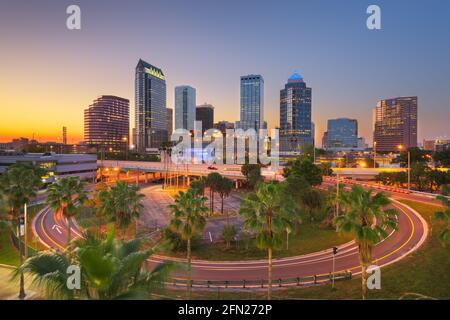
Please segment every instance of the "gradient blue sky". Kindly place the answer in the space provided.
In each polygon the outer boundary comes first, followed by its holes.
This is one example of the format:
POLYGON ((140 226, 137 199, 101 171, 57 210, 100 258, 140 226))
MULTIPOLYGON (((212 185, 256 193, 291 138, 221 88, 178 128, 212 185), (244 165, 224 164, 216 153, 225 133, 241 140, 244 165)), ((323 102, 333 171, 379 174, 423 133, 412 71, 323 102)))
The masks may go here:
POLYGON ((197 88, 197 103, 209 102, 216 107, 215 120, 237 120, 239 115, 239 75, 251 73, 262 74, 265 80, 265 115, 270 127, 278 126, 279 117, 279 92, 292 72, 299 72, 313 89, 313 120, 316 124, 316 138, 320 142, 328 118, 351 117, 358 119, 361 135, 371 142, 372 109, 379 99, 416 94, 419 98, 419 139, 450 135, 450 1, 366 1, 362 0, 328 1, 212 1, 102 1, 98 0, 82 1, 2 1, 0 5, 0 108, 0 140, 8 140, 15 135, 30 136, 34 132, 38 138, 57 140, 63 124, 69 127, 70 141, 76 142, 82 139, 83 111, 99 94, 113 94, 128 98, 134 109, 134 69, 139 57, 163 69, 167 78, 167 107, 174 107, 174 85, 188 84, 197 88), (79 4, 82 12, 82 31, 68 31, 65 26, 66 16, 65 9, 69 4, 79 4), (366 9, 369 4, 378 4, 382 11, 382 31, 369 31, 366 27, 366 9))

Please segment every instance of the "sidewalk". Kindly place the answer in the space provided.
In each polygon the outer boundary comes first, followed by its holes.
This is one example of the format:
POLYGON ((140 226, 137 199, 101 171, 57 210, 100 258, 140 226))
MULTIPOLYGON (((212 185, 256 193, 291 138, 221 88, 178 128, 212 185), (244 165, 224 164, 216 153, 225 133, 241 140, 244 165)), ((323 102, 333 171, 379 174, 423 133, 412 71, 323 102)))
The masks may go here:
MULTIPOLYGON (((17 299, 19 291, 19 281, 10 281, 11 277, 12 268, 0 267, 0 300, 13 299, 17 299)), ((31 279, 25 275, 25 287, 27 294, 26 299, 37 299, 39 298, 35 291, 30 291, 30 285, 31 279)))

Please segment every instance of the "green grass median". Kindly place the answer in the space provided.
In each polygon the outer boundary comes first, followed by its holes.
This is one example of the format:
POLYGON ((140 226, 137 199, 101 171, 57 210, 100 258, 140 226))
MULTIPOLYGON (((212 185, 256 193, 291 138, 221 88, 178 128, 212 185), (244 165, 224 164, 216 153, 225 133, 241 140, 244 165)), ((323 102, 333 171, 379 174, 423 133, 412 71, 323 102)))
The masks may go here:
MULTIPOLYGON (((432 229, 426 242, 416 251, 395 264, 381 268, 381 290, 369 290, 368 299, 398 299, 409 292, 438 299, 450 299, 450 293, 450 247, 443 247, 437 236, 442 226, 436 225, 432 229)), ((336 282, 335 291, 328 285, 306 288, 284 289, 274 292, 274 299, 361 299, 361 283, 359 278, 353 280, 336 282)), ((204 292, 198 291, 194 292, 193 298, 200 299, 265 299, 267 293, 263 291, 249 291, 232 292, 219 289, 213 292, 204 292)), ((429 224, 432 215, 440 207, 406 200, 402 202, 419 212, 429 224)), ((168 292, 175 297, 181 296, 176 291, 172 290, 168 292)), ((410 298, 415 298, 411 294, 410 298)))

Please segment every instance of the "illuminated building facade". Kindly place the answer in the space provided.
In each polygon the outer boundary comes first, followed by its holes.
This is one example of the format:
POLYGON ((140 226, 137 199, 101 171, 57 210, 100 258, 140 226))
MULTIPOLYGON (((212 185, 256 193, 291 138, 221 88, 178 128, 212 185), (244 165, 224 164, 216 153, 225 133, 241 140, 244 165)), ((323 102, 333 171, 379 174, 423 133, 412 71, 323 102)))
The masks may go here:
POLYGON ((114 152, 125 151, 129 140, 129 100, 120 97, 109 95, 104 95, 95 100, 88 108, 84 110, 84 140, 86 144, 93 145, 103 148, 107 151, 114 152))
POLYGON ((16 163, 30 163, 38 166, 46 170, 45 174, 42 178, 42 182, 46 184, 65 177, 77 177, 83 180, 95 181, 97 169, 97 154, 56 154, 52 152, 50 153, 25 153, 0 155, 0 175, 6 171, 7 167, 16 163))
POLYGON ((400 97, 391 99, 387 99, 379 101, 373 113, 374 117, 374 142, 376 142, 377 151, 392 152, 398 151, 398 146, 402 145, 405 150, 412 147, 417 147, 418 106, 418 100, 416 96, 410 97, 400 97))
POLYGON ((135 69, 135 127, 133 130, 133 140, 137 151, 141 153, 152 151, 160 147, 163 142, 167 141, 168 136, 167 127, 166 94, 166 85, 165 76, 162 70, 140 59, 135 69))
POLYGON ((63 126, 62 131, 62 141, 64 145, 67 144, 67 127, 63 126))
POLYGON ((294 73, 288 80, 288 82, 280 92, 280 152, 301 152, 304 147, 308 145, 313 145, 314 141, 313 136, 313 126, 311 118, 312 89, 307 86, 303 79, 298 73, 294 73))

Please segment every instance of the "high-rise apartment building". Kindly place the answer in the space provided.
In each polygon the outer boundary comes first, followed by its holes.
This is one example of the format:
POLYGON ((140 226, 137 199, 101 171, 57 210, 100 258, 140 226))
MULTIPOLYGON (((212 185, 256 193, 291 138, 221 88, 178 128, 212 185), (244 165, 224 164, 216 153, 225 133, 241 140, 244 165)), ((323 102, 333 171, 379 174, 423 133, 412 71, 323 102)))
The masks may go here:
POLYGON ((167 126, 166 103, 166 85, 165 76, 162 70, 140 59, 135 70, 135 127, 133 130, 133 139, 137 151, 142 153, 153 150, 160 147, 163 142, 167 141, 167 126))
POLYGON ((170 137, 173 132, 173 109, 169 108, 166 109, 167 115, 167 124, 168 136, 170 139, 170 137))
POLYGON ((95 145, 108 151, 118 152, 126 150, 127 144, 129 140, 129 100, 120 97, 109 95, 103 95, 96 99, 88 108, 84 110, 84 140, 86 144, 95 145))
POLYGON ((252 128, 257 131, 262 128, 264 121, 264 78, 260 75, 246 75, 240 77, 240 121, 236 121, 236 128, 245 130, 252 128))
POLYGON ((176 86, 175 89, 175 129, 180 129, 193 130, 196 116, 196 89, 192 87, 188 86, 176 86))
POLYGON ((405 149, 413 147, 417 147, 418 108, 418 100, 416 96, 410 97, 401 97, 390 99, 380 100, 374 110, 374 137, 373 141, 376 142, 376 147, 377 151, 393 152, 398 151, 398 146, 401 145, 405 149))
POLYGON ((197 106, 196 109, 196 120, 202 122, 202 128, 203 132, 214 127, 214 107, 210 104, 205 103, 205 104, 197 106))
POLYGON ((298 73, 294 73, 288 80, 287 84, 285 84, 285 88, 280 91, 280 152, 301 152, 306 145, 313 145, 314 141, 313 136, 313 127, 311 117, 312 89, 307 86, 303 79, 298 73))
POLYGON ((329 149, 338 151, 341 150, 349 150, 358 148, 358 123, 356 119, 342 118, 332 119, 328 120, 327 125, 327 137, 326 148, 329 149))

